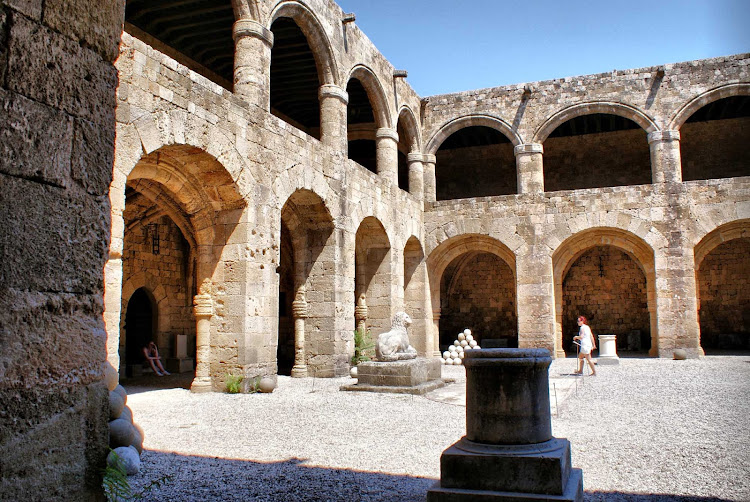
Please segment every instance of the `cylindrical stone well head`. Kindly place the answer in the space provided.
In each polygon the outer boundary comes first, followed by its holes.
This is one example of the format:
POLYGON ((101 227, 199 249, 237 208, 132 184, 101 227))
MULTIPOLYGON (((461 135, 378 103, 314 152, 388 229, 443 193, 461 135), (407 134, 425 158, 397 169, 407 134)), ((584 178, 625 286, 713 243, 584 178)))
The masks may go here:
POLYGON ((540 443, 552 439, 549 392, 548 370, 552 360, 547 349, 481 349, 468 351, 463 362, 466 368, 466 415, 467 439, 474 442, 501 445, 540 443))

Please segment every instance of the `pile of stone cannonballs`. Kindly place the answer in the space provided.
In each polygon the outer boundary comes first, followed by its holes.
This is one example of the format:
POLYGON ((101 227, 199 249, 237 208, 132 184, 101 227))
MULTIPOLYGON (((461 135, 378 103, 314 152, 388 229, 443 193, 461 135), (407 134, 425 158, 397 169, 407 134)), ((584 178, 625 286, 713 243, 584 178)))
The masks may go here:
POLYGON ((109 431, 110 447, 114 450, 107 456, 107 464, 113 466, 117 463, 117 459, 128 475, 137 474, 141 468, 140 456, 142 448, 144 434, 142 428, 134 423, 132 412, 126 404, 127 400, 127 392, 119 383, 118 372, 109 363, 105 363, 105 377, 109 391, 109 404, 110 414, 109 431), (113 455, 113 451, 117 456, 113 455))
POLYGON ((465 355, 465 351, 475 349, 479 349, 481 348, 476 341, 475 341, 470 329, 466 328, 463 332, 459 333, 457 338, 449 348, 449 350, 444 351, 442 355, 442 363, 448 365, 461 365, 465 355))

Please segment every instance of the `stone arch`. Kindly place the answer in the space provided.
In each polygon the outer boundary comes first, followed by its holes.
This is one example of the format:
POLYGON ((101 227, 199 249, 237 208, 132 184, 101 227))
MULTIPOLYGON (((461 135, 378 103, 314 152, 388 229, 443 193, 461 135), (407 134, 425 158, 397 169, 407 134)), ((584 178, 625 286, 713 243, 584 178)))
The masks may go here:
POLYGON ((747 287, 750 277, 750 219, 743 219, 727 223, 716 228, 704 236, 694 247, 696 283, 696 290, 701 338, 701 349, 750 349, 750 298, 747 287))
MULTIPOLYGON (((427 267, 434 325, 432 333, 434 338, 435 350, 439 352, 440 336, 440 326, 439 321, 442 315, 441 287, 445 273, 449 266, 458 267, 465 266, 472 260, 483 254, 487 254, 495 257, 509 268, 508 282, 513 285, 511 304, 515 305, 517 295, 515 290, 516 278, 516 258, 514 253, 506 244, 492 237, 482 234, 463 234, 452 238, 441 243, 432 251, 427 259, 427 267)), ((454 274, 455 278, 460 274, 454 274)))
POLYGON ((524 143, 522 139, 509 123, 500 118, 488 115, 470 115, 453 119, 442 126, 427 142, 424 153, 434 155, 445 140, 454 133, 464 128, 474 126, 485 126, 497 130, 509 139, 514 146, 524 143))
POLYGON ((750 95, 750 83, 735 83, 717 87, 701 93, 686 103, 677 111, 669 122, 668 130, 677 130, 696 112, 704 106, 714 101, 728 97, 750 95))
POLYGON ((659 128, 653 119, 637 108, 631 105, 615 102, 588 102, 573 105, 560 110, 547 119, 537 130, 534 136, 533 143, 543 143, 551 133, 561 125, 569 120, 579 116, 594 114, 606 114, 617 115, 628 119, 639 125, 646 133, 650 133, 659 130, 659 128))
POLYGON ((611 227, 597 227, 581 231, 567 238, 552 253, 555 307, 555 352, 560 356, 564 356, 563 343, 563 283, 569 270, 584 253, 598 246, 611 246, 623 252, 631 258, 644 274, 646 281, 646 301, 649 314, 651 342, 651 350, 650 354, 655 355, 658 344, 658 328, 656 316, 656 273, 654 252, 652 247, 643 239, 629 231, 611 227))
POLYGON ((305 189, 298 189, 287 198, 280 212, 279 258, 279 327, 276 362, 279 374, 301 377, 308 376, 308 366, 313 374, 335 373, 336 346, 326 342, 335 339, 335 321, 330 314, 335 308, 332 297, 328 292, 335 291, 335 275, 331 271, 335 269, 335 240, 333 219, 323 199, 315 192, 305 189), (315 326, 314 330, 306 330, 305 326, 315 326))
POLYGON ((257 0, 232 0, 232 3, 236 20, 243 19, 251 19, 257 22, 260 22, 260 11, 258 7, 257 0))
POLYGON ((421 132, 419 126, 419 124, 413 111, 408 105, 402 105, 399 111, 398 120, 399 124, 403 120, 405 135, 405 139, 399 136, 399 140, 404 142, 409 147, 407 153, 416 152, 421 152, 422 146, 421 132))
POLYGON ((330 84, 338 85, 338 75, 337 64, 334 51, 327 35, 315 13, 302 3, 295 0, 287 0, 278 4, 271 14, 266 28, 270 31, 272 23, 280 17, 287 17, 292 19, 299 27, 307 39, 316 61, 319 78, 321 85, 330 84))
MULTIPOLYGON (((394 282, 393 258, 391 241, 381 221, 375 217, 369 215, 359 224, 355 237, 355 298, 351 298, 357 306, 363 305, 359 298, 364 294, 364 303, 367 311, 365 324, 367 329, 374 334, 389 331, 394 308, 392 286, 394 282)), ((357 319, 358 325, 362 324, 357 319)))
POLYGON ((168 320, 170 313, 170 307, 167 295, 166 290, 159 280, 151 274, 146 272, 141 272, 131 277, 122 286, 122 321, 124 324, 124 317, 128 303, 131 297, 136 290, 143 288, 147 291, 156 309, 158 322, 156 336, 168 329, 168 320))
POLYGON ((352 68, 346 80, 347 85, 350 80, 355 79, 359 80, 364 88, 371 103, 375 118, 376 128, 393 128, 390 109, 386 96, 385 90, 374 71, 365 65, 359 64, 352 68))

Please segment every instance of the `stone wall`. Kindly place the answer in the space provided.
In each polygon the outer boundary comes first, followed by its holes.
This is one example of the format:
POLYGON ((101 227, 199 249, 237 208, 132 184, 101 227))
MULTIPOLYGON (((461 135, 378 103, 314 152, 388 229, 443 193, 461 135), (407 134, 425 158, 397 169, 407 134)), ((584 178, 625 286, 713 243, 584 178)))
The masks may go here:
POLYGON ((684 181, 718 178, 726 178, 744 176, 750 176, 750 162, 747 158, 747 145, 750 138, 750 117, 699 122, 687 122, 681 129, 681 142, 682 176, 684 181))
POLYGON ((517 181, 515 159, 512 145, 508 143, 493 145, 469 147, 438 151, 436 169, 437 191, 437 200, 443 200, 476 197, 513 194, 517 193, 517 181))
POLYGON ((441 287, 440 349, 443 351, 456 340, 458 333, 469 327, 480 345, 487 339, 507 339, 509 347, 517 346, 517 325, 515 283, 513 273, 507 264, 496 255, 487 252, 473 254, 454 261, 444 272, 441 287))
POLYGON ((750 273, 750 238, 739 238, 721 244, 706 256, 701 264, 698 275, 700 306, 701 343, 706 348, 734 349, 741 348, 750 348, 750 273))
POLYGON ((646 351, 650 348, 650 322, 647 304, 647 294, 646 277, 638 264, 627 254, 611 246, 597 246, 585 252, 574 262, 563 279, 563 311, 562 320, 564 350, 575 352, 571 339, 578 334, 577 318, 582 315, 586 317, 595 335, 614 334, 618 336, 618 345, 634 330, 638 330, 642 339, 636 344, 646 351))
POLYGON ((0 151, 0 382, 0 498, 7 500, 51 499, 62 500, 93 500, 101 498, 100 475, 107 449, 108 391, 103 379, 107 337, 102 320, 103 268, 108 249, 110 212, 106 196, 111 178, 115 126, 114 104, 117 75, 112 63, 117 53, 124 12, 124 1, 109 2, 94 10, 87 2, 52 0, 20 2, 0 0, 0 151))

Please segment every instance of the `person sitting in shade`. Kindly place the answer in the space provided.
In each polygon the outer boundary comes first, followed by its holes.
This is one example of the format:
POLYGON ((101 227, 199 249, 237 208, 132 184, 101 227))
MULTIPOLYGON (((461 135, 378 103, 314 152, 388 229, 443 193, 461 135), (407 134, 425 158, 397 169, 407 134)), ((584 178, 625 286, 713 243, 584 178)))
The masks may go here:
POLYGON ((578 355, 578 369, 575 374, 583 375, 584 359, 585 358, 591 368, 592 376, 596 376, 596 372, 594 364, 591 357, 591 353, 596 347, 593 334, 589 326, 586 317, 580 315, 577 319, 579 327, 579 334, 572 339, 580 345, 580 351, 578 355))
POLYGON ((151 367, 154 372, 157 376, 163 376, 170 375, 163 366, 159 355, 158 348, 153 341, 149 342, 148 346, 143 348, 143 352, 151 367))

